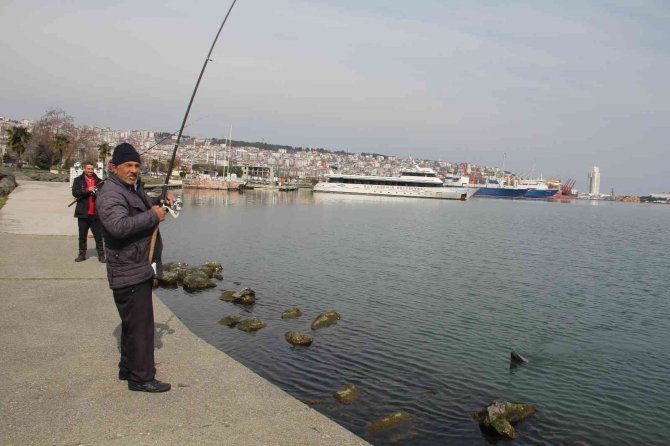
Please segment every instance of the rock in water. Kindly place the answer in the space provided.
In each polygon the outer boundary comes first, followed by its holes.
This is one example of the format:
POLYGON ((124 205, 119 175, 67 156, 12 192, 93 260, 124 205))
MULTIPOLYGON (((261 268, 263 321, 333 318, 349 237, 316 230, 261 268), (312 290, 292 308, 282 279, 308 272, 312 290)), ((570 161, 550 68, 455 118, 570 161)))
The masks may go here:
POLYGON ((282 312, 281 317, 283 319, 291 319, 300 317, 302 314, 301 309, 293 307, 282 312))
POLYGON ((208 268, 214 273, 222 272, 223 268, 221 264, 222 263, 217 262, 209 261, 211 262, 206 262, 201 265, 208 268))
POLYGON ((158 285, 167 288, 174 288, 178 287, 179 275, 178 271, 174 270, 164 270, 162 276, 158 280, 158 285))
POLYGON ((241 321, 237 324, 237 328, 243 331, 248 332, 256 331, 266 327, 266 323, 264 323, 261 319, 257 318, 246 319, 241 321))
POLYGON ((223 318, 219 321, 219 324, 225 325, 231 328, 235 327, 240 321, 242 316, 238 315, 230 315, 223 318))
POLYGON ((234 296, 236 292, 232 290, 225 290, 220 297, 220 301, 221 300, 228 302, 233 302, 234 300, 234 296))
POLYGON ((410 418, 405 412, 399 411, 388 415, 373 422, 368 426, 367 431, 370 433, 375 433, 381 430, 396 426, 406 421, 410 418))
POLYGON ((513 350, 510 355, 510 358, 511 364, 516 365, 520 365, 528 363, 528 360, 513 350))
POLYGON ((178 275, 177 276, 177 282, 180 286, 183 282, 184 277, 189 266, 186 262, 169 262, 163 265, 163 276, 165 277, 166 275, 170 277, 174 274, 178 275))
POLYGON ((312 337, 306 334, 300 332, 294 331, 289 331, 285 333, 285 337, 286 341, 293 345, 298 345, 307 346, 311 345, 313 341, 312 337))
POLYGON ((360 390, 356 385, 350 384, 345 386, 341 391, 335 392, 334 397, 343 404, 351 404, 355 402, 359 399, 360 394, 360 390))
POLYGON ((255 291, 248 287, 247 287, 233 294, 233 302, 240 304, 247 305, 251 305, 255 303, 255 291))
POLYGON ((519 436, 512 425, 517 423, 523 420, 535 412, 536 408, 535 404, 521 403, 512 403, 500 400, 496 400, 479 411, 472 414, 473 418, 479 423, 480 427, 486 431, 494 433, 503 438, 510 439, 514 439, 519 436))
POLYGON ((169 262, 164 264, 163 265, 163 269, 164 271, 171 270, 184 269, 188 268, 188 264, 184 262, 169 262))
POLYGON ((200 265, 201 268, 205 268, 209 270, 210 272, 210 278, 213 278, 218 280, 222 280, 223 278, 221 272, 223 269, 221 263, 217 262, 207 262, 200 265))
POLYGON ((198 265, 196 266, 191 266, 187 268, 184 272, 185 277, 186 276, 192 274, 203 274, 207 276, 208 278, 212 278, 214 274, 213 270, 206 266, 202 265, 198 265))
POLYGON ((255 291, 250 288, 245 288, 241 290, 236 292, 231 290, 224 291, 220 297, 220 299, 228 302, 232 302, 245 305, 250 305, 255 303, 255 291))
POLYGON ((314 330, 330 326, 334 324, 341 319, 340 314, 333 310, 326 312, 322 313, 315 318, 311 325, 311 329, 314 330))
POLYGON ((215 283, 211 281, 207 274, 200 271, 192 271, 184 276, 183 282, 183 286, 184 290, 189 291, 194 291, 209 288, 216 287, 215 283))

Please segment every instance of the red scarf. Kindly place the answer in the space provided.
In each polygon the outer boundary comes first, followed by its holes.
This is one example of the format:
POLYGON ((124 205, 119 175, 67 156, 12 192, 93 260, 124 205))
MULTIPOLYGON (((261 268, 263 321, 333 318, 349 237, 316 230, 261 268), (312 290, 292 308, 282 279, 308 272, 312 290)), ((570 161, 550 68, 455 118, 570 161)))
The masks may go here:
MULTIPOLYGON (((91 188, 95 186, 96 180, 94 176, 93 176, 89 178, 88 176, 84 175, 84 180, 85 178, 87 188, 86 190, 87 192, 91 190, 91 188)), ((94 200, 94 196, 90 194, 89 198, 88 215, 94 215, 95 213, 94 200)))

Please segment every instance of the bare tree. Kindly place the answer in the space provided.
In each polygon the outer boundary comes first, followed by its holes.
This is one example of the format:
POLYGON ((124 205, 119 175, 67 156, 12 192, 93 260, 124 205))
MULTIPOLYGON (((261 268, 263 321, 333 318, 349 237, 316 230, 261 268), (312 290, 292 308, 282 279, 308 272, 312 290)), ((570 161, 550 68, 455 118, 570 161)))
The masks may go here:
POLYGON ((33 127, 33 142, 36 153, 47 148, 51 151, 51 164, 58 164, 62 167, 71 160, 79 139, 78 130, 74 124, 74 118, 66 114, 62 109, 54 108, 48 110, 33 127))
POLYGON ((73 149, 71 153, 71 157, 65 161, 69 162, 75 159, 93 162, 98 159, 98 149, 99 139, 97 133, 91 128, 87 126, 79 128, 75 127, 75 131, 72 136, 73 138, 73 149))

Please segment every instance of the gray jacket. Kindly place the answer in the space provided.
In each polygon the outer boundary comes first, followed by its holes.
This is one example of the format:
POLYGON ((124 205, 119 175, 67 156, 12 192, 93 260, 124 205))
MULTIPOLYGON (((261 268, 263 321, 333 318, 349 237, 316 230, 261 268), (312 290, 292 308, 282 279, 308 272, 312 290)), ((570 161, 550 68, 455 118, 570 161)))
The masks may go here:
MULTIPOLYGON (((148 258, 152 234, 154 229, 159 223, 159 217, 151 210, 151 206, 158 203, 158 199, 152 199, 147 196, 139 179, 135 188, 124 183, 115 175, 110 173, 109 177, 98 193, 96 201, 96 211, 102 224, 106 250, 108 279, 111 290, 140 284, 152 278, 154 273, 148 258)), ((159 233, 156 242, 153 259, 160 267, 160 260, 162 245, 159 233)))

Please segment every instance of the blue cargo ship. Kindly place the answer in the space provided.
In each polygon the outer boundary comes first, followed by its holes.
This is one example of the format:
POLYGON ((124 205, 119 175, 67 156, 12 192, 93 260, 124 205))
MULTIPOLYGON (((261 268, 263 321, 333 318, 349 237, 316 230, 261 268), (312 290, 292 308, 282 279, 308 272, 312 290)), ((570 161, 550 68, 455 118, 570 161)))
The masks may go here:
POLYGON ((545 199, 547 198, 551 198, 557 195, 560 190, 558 189, 530 189, 525 193, 523 198, 541 198, 545 199))
POLYGON ((481 185, 470 185, 468 176, 459 176, 447 175, 445 182, 449 186, 454 186, 478 188, 478 190, 473 196, 478 197, 505 198, 519 199, 523 198, 540 199, 545 199, 553 197, 558 194, 561 188, 549 188, 544 180, 522 180, 513 184, 506 184, 504 180, 497 178, 491 178, 487 179, 486 183, 481 185))
POLYGON ((521 180, 519 184, 522 187, 526 187, 527 189, 526 193, 524 194, 524 198, 537 198, 544 199, 551 198, 557 195, 560 191, 559 185, 552 183, 552 187, 550 188, 545 180, 541 178, 536 180, 521 180))
POLYGON ((525 194, 529 191, 529 187, 524 187, 517 184, 512 185, 506 184, 502 180, 495 178, 489 178, 485 184, 481 186, 474 196, 482 197, 505 198, 524 198, 525 194))

